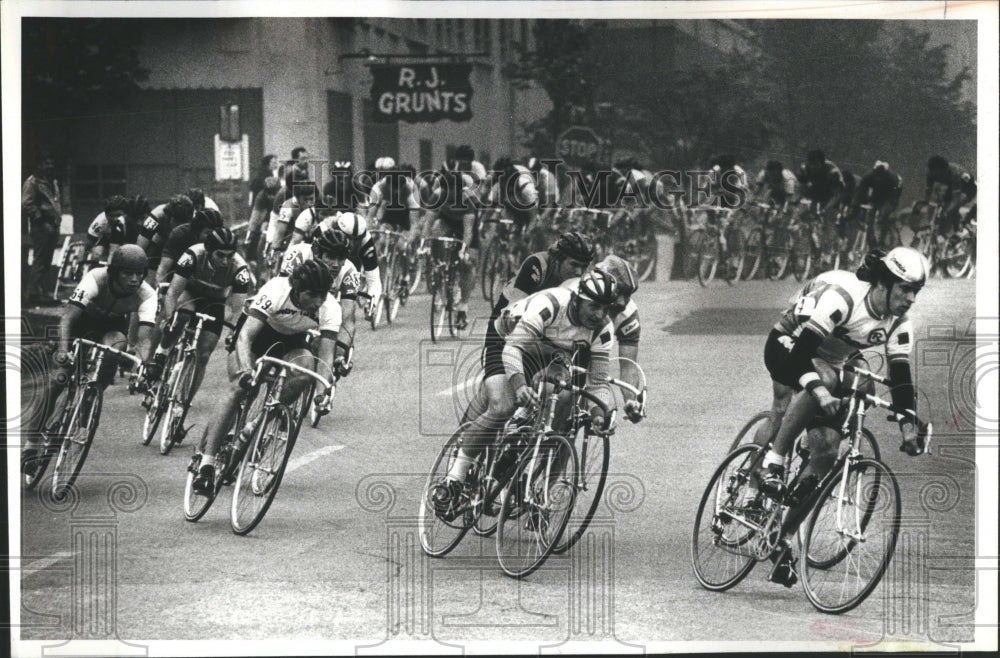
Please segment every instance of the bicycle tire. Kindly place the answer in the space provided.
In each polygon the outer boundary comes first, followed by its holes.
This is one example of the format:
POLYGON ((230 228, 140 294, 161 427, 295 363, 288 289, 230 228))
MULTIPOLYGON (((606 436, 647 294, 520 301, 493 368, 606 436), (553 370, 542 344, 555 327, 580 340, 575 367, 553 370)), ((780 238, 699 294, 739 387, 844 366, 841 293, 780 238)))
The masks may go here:
POLYGON ((698 265, 699 261, 698 256, 700 252, 701 244, 706 238, 704 230, 699 228, 691 231, 688 236, 683 266, 683 275, 685 279, 689 280, 696 279, 698 272, 698 265))
POLYGON ((80 472, 87 456, 99 423, 104 394, 95 383, 87 383, 78 389, 79 398, 67 424, 66 431, 55 462, 52 483, 52 498, 61 499, 68 488, 72 487, 80 472), (89 399, 89 406, 85 425, 80 425, 80 412, 89 399), (78 429, 83 430, 85 436, 82 441, 75 440, 75 435, 78 429))
MULTIPOLYGON (((753 550, 746 548, 756 535, 756 531, 733 521, 734 514, 739 505, 739 498, 748 482, 760 447, 751 444, 741 447, 727 455, 712 475, 699 504, 695 517, 691 549, 692 564, 696 578, 704 589, 721 592, 728 590, 744 579, 757 563, 753 550), (707 571, 711 562, 728 559, 724 575, 714 576, 707 571), (706 515, 706 508, 711 500, 713 507, 710 515, 706 515), (735 529, 740 534, 724 536, 727 531, 735 529), (709 558, 709 548, 719 555, 709 558), (702 525, 707 518, 707 524, 703 530, 702 525), (709 542, 702 547, 701 540, 709 542)), ((758 491, 752 503, 761 497, 758 491)))
POLYGON ((509 486, 503 491, 495 539, 498 563, 505 574, 518 579, 526 577, 541 567, 559 543, 573 510, 576 494, 574 483, 577 475, 577 461, 573 445, 563 435, 551 434, 543 438, 536 461, 534 448, 529 448, 519 461, 509 486))
POLYGON ((971 268, 972 262, 972 251, 970 248, 970 241, 966 238, 961 238, 953 236, 948 239, 944 248, 944 253, 942 257, 943 269, 946 275, 952 278, 960 278, 966 275, 971 268))
POLYGON ((499 297, 500 292, 508 279, 510 271, 508 257, 499 241, 494 240, 488 248, 484 258, 484 279, 483 284, 485 296, 491 307, 495 304, 499 297))
POLYGON ((269 408, 243 458, 234 488, 231 509, 231 528, 236 535, 247 535, 261 522, 272 503, 280 485, 290 455, 295 442, 296 430, 293 417, 288 407, 282 404, 275 404, 269 408), (243 513, 249 509, 249 516, 243 513))
POLYGON ((758 228, 753 230, 746 239, 743 271, 741 275, 742 280, 747 281, 754 279, 760 267, 763 254, 763 230, 758 228))
POLYGON ((817 503, 809 515, 803 538, 803 554, 810 557, 803 561, 802 580, 807 596, 817 610, 830 614, 839 614, 849 611, 863 602, 880 582, 893 556, 898 535, 901 512, 901 500, 898 482, 890 469, 879 460, 863 458, 848 464, 848 482, 842 491, 842 479, 838 473, 828 481, 821 491, 817 503), (853 525, 838 528, 836 507, 839 502, 863 509, 865 513, 849 512, 840 516, 842 520, 853 525), (873 525, 876 512, 888 511, 889 521, 873 525), (832 550, 834 556, 827 560, 819 560, 812 557, 832 550), (864 553, 875 553, 874 562, 870 563, 863 558, 864 553), (892 500, 881 500, 883 493, 892 500), (855 539, 849 534, 855 534, 863 539, 855 539), (856 590, 846 591, 856 585, 856 590), (842 567, 844 575, 838 574, 842 567))
POLYGON ((765 410, 757 413, 748 420, 739 431, 731 443, 728 450, 727 454, 732 452, 737 449, 740 445, 746 443, 745 439, 749 436, 751 443, 754 435, 750 434, 750 430, 755 428, 758 424, 770 418, 770 412, 765 410))
POLYGON ((727 257, 724 264, 725 268, 724 277, 727 283, 731 285, 740 279, 744 265, 745 255, 745 242, 742 230, 736 226, 731 226, 728 232, 727 241, 727 257))
POLYGON ((645 227, 640 229, 636 242, 636 252, 630 260, 630 264, 634 267, 639 282, 650 280, 656 270, 658 262, 658 253, 659 245, 654 227, 647 221, 645 227))
POLYGON ((610 441, 608 436, 599 434, 591 434, 584 424, 577 430, 575 443, 579 464, 576 481, 576 500, 565 531, 562 538, 553 549, 553 554, 562 554, 574 546, 585 533, 601 502, 607 479, 610 457, 610 441))
POLYGON ((718 264, 719 247, 717 243, 717 237, 713 234, 710 235, 706 234, 706 238, 700 242, 697 258, 697 278, 700 285, 704 287, 714 278, 718 264))
POLYGON ((177 374, 168 395, 169 401, 166 413, 166 421, 162 426, 160 441, 160 454, 165 456, 169 454, 183 430, 183 426, 191 402, 190 398, 197 367, 197 357, 188 353, 180 364, 180 370, 177 374))
MULTIPOLYGON (((437 342, 441 332, 441 325, 443 318, 445 301, 441 296, 440 285, 435 281, 431 283, 430 295, 431 293, 430 314, 430 327, 432 342, 437 342)), ((436 279, 440 278, 438 274, 434 273, 431 278, 436 279)))
POLYGON ((766 273, 768 279, 774 281, 780 280, 785 276, 791 257, 793 242, 793 237, 787 229, 781 228, 772 235, 769 243, 765 245, 765 253, 767 254, 766 273))
POLYGON ((46 439, 39 448, 39 452, 34 461, 34 468, 31 473, 21 473, 26 490, 33 490, 41 480, 53 456, 58 450, 57 446, 61 444, 56 442, 53 437, 58 436, 64 436, 65 432, 62 426, 68 420, 66 406, 71 400, 75 391, 75 385, 68 384, 58 395, 53 406, 53 410, 44 426, 43 433, 46 439))
MULTIPOLYGON (((217 466, 216 482, 211 495, 206 496, 195 491, 193 485, 201 462, 199 454, 197 459, 192 461, 188 468, 185 485, 183 502, 184 518, 190 522, 196 522, 202 518, 212 506, 218 493, 224 467, 220 459, 217 466)), ((220 458, 224 453, 225 447, 220 450, 220 458)))
POLYGON ((456 431, 444 445, 438 454, 425 482, 418 511, 418 533, 422 549, 429 557, 442 557, 446 555, 458 545, 475 521, 471 507, 451 519, 442 519, 436 511, 433 499, 434 492, 440 487, 443 480, 448 473, 460 447, 460 437, 467 424, 456 431))
POLYGON ((812 246, 809 231, 802 227, 797 233, 795 237, 790 258, 790 262, 792 273, 796 281, 802 281, 807 278, 812 264, 812 246))

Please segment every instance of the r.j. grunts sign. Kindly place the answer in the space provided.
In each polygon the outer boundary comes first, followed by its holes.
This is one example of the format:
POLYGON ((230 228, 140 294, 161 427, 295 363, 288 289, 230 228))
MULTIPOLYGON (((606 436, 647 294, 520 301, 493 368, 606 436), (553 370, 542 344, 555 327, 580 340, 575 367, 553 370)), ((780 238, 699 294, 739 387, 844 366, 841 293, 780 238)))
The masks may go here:
POLYGON ((469 121, 472 116, 471 105, 472 89, 470 81, 471 64, 438 64, 396 65, 378 65, 370 67, 374 78, 372 93, 374 120, 381 122, 434 122, 444 119, 455 121, 469 121))

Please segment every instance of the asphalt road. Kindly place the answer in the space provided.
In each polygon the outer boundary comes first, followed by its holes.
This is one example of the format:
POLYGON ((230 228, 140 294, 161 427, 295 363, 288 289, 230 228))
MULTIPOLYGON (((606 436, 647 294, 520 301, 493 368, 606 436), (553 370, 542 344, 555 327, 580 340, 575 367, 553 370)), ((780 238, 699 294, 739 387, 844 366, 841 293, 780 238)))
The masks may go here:
MULTIPOLYGON (((610 489, 593 530, 570 555, 553 559, 522 583, 506 578, 495 564, 493 541, 468 536, 449 557, 438 560, 423 557, 414 531, 419 492, 439 447, 456 424, 455 410, 478 354, 478 343, 429 343, 427 295, 414 296, 393 327, 358 331, 355 371, 338 389, 333 411, 316 430, 303 429, 276 501, 259 527, 246 538, 230 533, 228 488, 200 523, 184 522, 181 503, 191 438, 166 458, 139 443, 141 408, 119 382, 106 395, 102 424, 80 480, 80 499, 72 510, 27 491, 22 502, 22 638, 51 640, 115 636, 132 641, 192 640, 277 641, 250 645, 254 651, 303 651, 291 640, 338 641, 326 650, 353 651, 355 646, 376 645, 370 650, 489 651, 504 647, 531 652, 577 640, 596 641, 617 650, 654 650, 676 641, 734 642, 730 648, 751 649, 766 641, 833 642, 836 649, 900 638, 918 644, 971 640, 975 595, 974 480, 974 337, 966 333, 975 312, 975 281, 934 279, 921 294, 913 313, 918 329, 915 360, 923 410, 930 409, 939 429, 934 456, 910 459, 897 452, 898 431, 875 413, 869 423, 903 489, 904 530, 891 573, 864 605, 840 617, 814 611, 801 589, 768 584, 763 564, 728 593, 703 591, 692 574, 690 547, 693 516, 707 481, 742 422, 770 403, 770 385, 762 360, 764 337, 797 285, 794 281, 714 284, 704 290, 694 282, 648 283, 637 294, 643 325, 640 359, 649 379, 649 417, 637 426, 623 421, 612 444, 610 489)), ((217 352, 191 412, 199 433, 224 387, 224 360, 217 352)), ((487 312, 481 298, 472 310, 487 312)))

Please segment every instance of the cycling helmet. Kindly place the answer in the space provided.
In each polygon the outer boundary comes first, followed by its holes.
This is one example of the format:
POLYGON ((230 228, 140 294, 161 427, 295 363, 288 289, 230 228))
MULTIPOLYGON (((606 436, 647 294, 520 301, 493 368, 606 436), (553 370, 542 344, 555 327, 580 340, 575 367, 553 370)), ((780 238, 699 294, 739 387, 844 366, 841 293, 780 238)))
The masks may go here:
POLYGON ((151 209, 148 200, 142 195, 137 195, 127 200, 126 215, 131 218, 137 221, 144 219, 149 213, 151 209))
POLYGON ((357 238, 365 234, 367 227, 365 219, 359 215, 352 212, 343 212, 337 218, 336 227, 350 238, 357 238))
POLYGON ((167 216, 173 219, 176 224, 190 222, 193 216, 194 210, 194 205, 191 199, 185 195, 175 195, 169 201, 164 210, 167 216))
POLYGON ((488 176, 484 165, 477 161, 473 160, 470 165, 469 172, 477 182, 484 180, 488 176))
POLYGON ((292 291, 298 294, 306 292, 317 294, 329 291, 333 281, 333 277, 327 265, 321 261, 315 259, 306 261, 299 265, 292 273, 289 281, 292 291))
POLYGON ((812 163, 821 163, 826 161, 826 157, 824 151, 819 149, 815 149, 807 153, 807 162, 812 163))
POLYGON ((118 250, 113 253, 109 259, 108 264, 109 272, 114 273, 125 271, 141 271, 145 272, 148 267, 148 259, 143 249, 134 244, 127 244, 121 246, 118 250))
POLYGON ((205 206, 205 196, 203 190, 200 188, 190 188, 187 193, 188 196, 196 209, 203 209, 205 206))
POLYGON ((351 161, 334 161, 331 165, 331 169, 337 171, 352 171, 353 167, 351 161))
POLYGON ((613 254, 609 254, 595 266, 595 270, 600 270, 613 278, 618 288, 618 294, 627 297, 634 293, 638 287, 638 279, 633 269, 625 260, 618 256, 613 254))
POLYGON ((935 155, 928 159, 927 165, 928 169, 932 170, 936 170, 945 169, 948 167, 948 162, 943 156, 935 155))
POLYGON ((880 170, 884 172, 889 170, 889 165, 886 161, 877 160, 874 165, 873 168, 874 171, 878 171, 880 170))
POLYGON ((582 262, 589 263, 594 258, 594 248, 584 236, 578 232, 571 232, 560 235, 555 244, 549 248, 550 255, 566 259, 567 258, 582 262))
POLYGON ((324 229, 319 227, 317 232, 314 232, 312 243, 314 252, 319 253, 326 253, 339 258, 347 257, 350 252, 350 241, 347 235, 337 228, 324 229))
POLYGON ((529 170, 536 173, 540 171, 543 167, 541 160, 537 157, 532 156, 528 160, 526 165, 529 170))
POLYGON ((383 171, 392 169, 397 165, 394 159, 390 157, 383 157, 376 159, 374 167, 376 171, 383 171))
POLYGON ((772 172, 781 172, 784 168, 782 162, 775 160, 768 160, 765 166, 765 170, 772 172))
POLYGON ((205 238, 204 243, 206 250, 211 253, 217 250, 222 250, 226 251, 230 250, 235 251, 237 247, 237 239, 234 233, 230 229, 222 227, 212 229, 205 238))
POLYGON ((130 201, 121 195, 113 195, 106 200, 105 203, 104 210, 106 214, 115 213, 125 213, 129 209, 130 201))
POLYGON ((600 270, 594 270, 581 277, 575 294, 582 298, 603 305, 611 305, 616 301, 618 290, 614 278, 610 275, 600 270))
POLYGON ((927 262, 923 255, 913 248, 900 246, 889 251, 881 260, 884 270, 882 279, 887 283, 895 283, 902 282, 923 287, 926 282, 929 269, 927 262))
POLYGON ((193 227, 199 231, 206 229, 215 229, 223 227, 224 222, 220 212, 213 209, 206 208, 195 212, 191 222, 193 227))

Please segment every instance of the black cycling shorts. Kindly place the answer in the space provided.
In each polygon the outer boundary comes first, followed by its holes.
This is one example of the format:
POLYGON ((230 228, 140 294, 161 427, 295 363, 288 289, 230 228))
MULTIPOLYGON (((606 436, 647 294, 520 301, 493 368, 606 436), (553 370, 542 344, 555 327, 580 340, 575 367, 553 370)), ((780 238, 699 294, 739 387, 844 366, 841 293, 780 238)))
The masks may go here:
POLYGON ((222 331, 225 321, 225 302, 200 299, 193 299, 178 307, 178 314, 185 317, 194 317, 189 314, 196 312, 212 316, 212 320, 206 321, 203 325, 203 331, 214 334, 216 337, 221 336, 222 331))
POLYGON ((397 231, 406 232, 411 229, 411 211, 407 209, 387 209, 384 212, 381 224, 386 225, 397 231))
MULTIPOLYGON (((278 332, 265 323, 259 334, 254 339, 251 344, 252 358, 255 360, 261 356, 266 355, 281 359, 288 353, 297 349, 310 349, 306 333, 286 335, 278 332)), ((244 326, 248 316, 243 312, 237 321, 226 352, 234 352, 237 339, 244 326)))
POLYGON ((791 366, 791 350, 794 345, 794 338, 776 329, 772 329, 765 344, 764 353, 764 359, 765 365, 772 379, 777 382, 790 387, 797 391, 803 390, 791 366), (781 343, 782 339, 788 346, 781 343))
POLYGON ((81 338, 98 342, 103 342, 104 336, 110 332, 118 332, 126 336, 128 335, 129 321, 129 315, 116 316, 109 318, 95 318, 85 313, 71 329, 71 338, 81 338))

